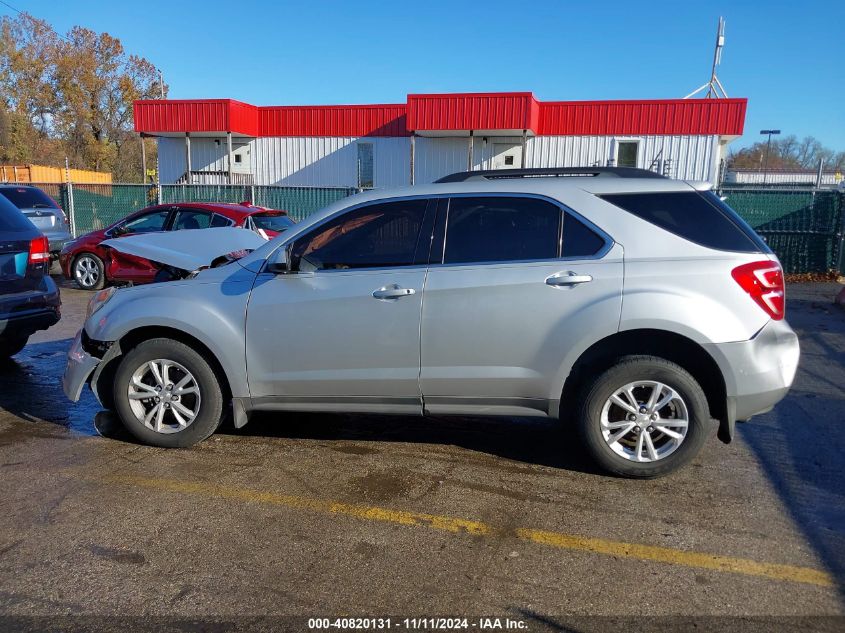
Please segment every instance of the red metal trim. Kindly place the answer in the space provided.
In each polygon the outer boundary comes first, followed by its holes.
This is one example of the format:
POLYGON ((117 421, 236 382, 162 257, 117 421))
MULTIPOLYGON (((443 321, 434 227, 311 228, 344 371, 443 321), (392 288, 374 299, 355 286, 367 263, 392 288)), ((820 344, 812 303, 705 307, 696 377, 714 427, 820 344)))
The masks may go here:
POLYGON ((742 135, 747 99, 696 99, 539 102, 530 92, 508 93, 410 94, 406 104, 259 107, 229 99, 169 100, 136 100, 134 110, 135 130, 143 133, 228 132, 249 136, 408 136, 412 131, 503 130, 527 130, 539 135, 630 135, 645 134, 668 135, 742 135))

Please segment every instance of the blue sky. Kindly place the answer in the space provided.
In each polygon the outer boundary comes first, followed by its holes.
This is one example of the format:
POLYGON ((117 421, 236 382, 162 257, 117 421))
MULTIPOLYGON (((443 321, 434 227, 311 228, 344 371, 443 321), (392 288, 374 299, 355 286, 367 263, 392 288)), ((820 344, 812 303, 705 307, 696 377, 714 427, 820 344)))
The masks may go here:
MULTIPOLYGON (((784 134, 813 135, 835 150, 845 150, 845 3, 838 0, 698 2, 562 1, 405 2, 335 2, 163 1, 123 2, 32 0, 7 0, 10 4, 51 22, 62 33, 76 23, 120 37, 129 52, 141 54, 163 70, 173 98, 234 98, 259 105, 404 102, 407 92, 528 91, 545 100, 680 98, 708 80, 717 18, 722 14, 727 20, 726 45, 719 75, 729 95, 750 98, 743 145, 756 141, 762 128, 780 128, 784 134)), ((0 4, 0 14, 11 12, 0 4)))

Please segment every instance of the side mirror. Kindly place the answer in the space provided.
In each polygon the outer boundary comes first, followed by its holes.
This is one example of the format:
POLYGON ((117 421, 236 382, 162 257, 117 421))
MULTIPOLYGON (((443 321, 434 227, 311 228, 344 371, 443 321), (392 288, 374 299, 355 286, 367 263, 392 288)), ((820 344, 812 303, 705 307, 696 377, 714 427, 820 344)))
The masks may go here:
POLYGON ((285 274, 294 271, 288 257, 288 252, 286 248, 281 248, 276 250, 267 263, 267 271, 273 274, 285 274))

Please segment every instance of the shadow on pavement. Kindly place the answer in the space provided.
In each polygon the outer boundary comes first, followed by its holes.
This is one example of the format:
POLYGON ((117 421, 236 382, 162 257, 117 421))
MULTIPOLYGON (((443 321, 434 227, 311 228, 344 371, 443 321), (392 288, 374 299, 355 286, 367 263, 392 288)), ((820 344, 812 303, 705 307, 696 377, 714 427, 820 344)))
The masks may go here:
POLYGON ((593 474, 600 473, 584 456, 574 430, 565 428, 555 420, 539 418, 497 418, 441 417, 298 413, 255 414, 244 428, 237 430, 230 427, 220 431, 236 435, 335 441, 388 442, 449 445, 525 463, 593 474))
POLYGON ((787 318, 800 337, 802 354, 798 375, 789 396, 770 413, 737 426, 741 437, 753 452, 795 522, 838 582, 841 596, 845 597, 845 312, 828 301, 800 298, 788 302, 787 318))

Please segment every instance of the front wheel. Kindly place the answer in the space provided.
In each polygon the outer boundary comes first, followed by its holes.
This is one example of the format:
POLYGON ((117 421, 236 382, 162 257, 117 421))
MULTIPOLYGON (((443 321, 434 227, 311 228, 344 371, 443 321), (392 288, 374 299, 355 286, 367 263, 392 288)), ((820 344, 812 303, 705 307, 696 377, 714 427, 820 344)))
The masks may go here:
POLYGON ((658 357, 644 356, 629 356, 597 377, 587 388, 581 403, 578 419, 578 426, 587 451, 602 468, 615 474, 633 478, 648 478, 668 474, 692 460, 702 447, 712 428, 706 397, 696 380, 679 365, 658 357))
POLYGON ((71 270, 75 281, 80 288, 84 290, 98 290, 103 288, 105 284, 104 262, 94 254, 88 253, 83 253, 75 258, 71 270))
POLYGON ((188 447, 209 437, 220 425, 223 415, 223 398, 219 380, 210 364, 200 353, 181 342, 163 337, 143 342, 129 352, 122 360, 115 373, 112 395, 117 413, 128 430, 138 439, 148 444, 163 447, 188 447))

